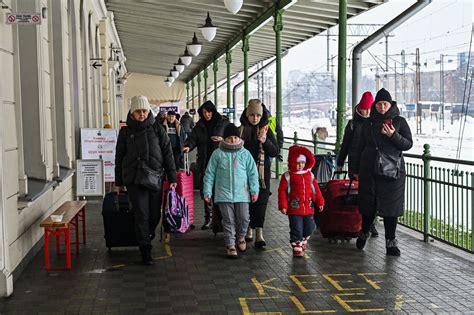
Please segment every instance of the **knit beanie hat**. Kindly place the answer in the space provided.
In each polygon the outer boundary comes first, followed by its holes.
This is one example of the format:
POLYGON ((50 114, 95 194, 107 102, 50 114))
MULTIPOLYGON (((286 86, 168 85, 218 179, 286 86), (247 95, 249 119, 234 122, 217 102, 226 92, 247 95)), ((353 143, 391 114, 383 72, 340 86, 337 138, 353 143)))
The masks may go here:
POLYGON ((263 114, 263 108, 262 103, 260 100, 256 99, 251 99, 249 102, 249 104, 246 110, 246 115, 247 117, 253 114, 259 114, 261 117, 263 114))
POLYGON ((369 91, 367 91, 363 93, 363 94, 358 105, 358 108, 361 109, 367 110, 371 108, 372 104, 374 103, 374 99, 372 93, 369 91))
POLYGON ((169 116, 176 116, 176 112, 172 110, 170 111, 168 111, 167 114, 169 116))
POLYGON ((296 162, 305 162, 306 164, 306 156, 302 154, 301 154, 297 157, 296 162))
POLYGON ((392 98, 389 92, 383 88, 377 92, 374 103, 376 104, 377 103, 380 101, 388 101, 386 102, 392 103, 392 98))
POLYGON ((203 103, 201 107, 207 111, 210 112, 216 112, 216 108, 212 101, 209 100, 204 103, 203 103))
POLYGON ((136 111, 137 110, 151 110, 151 107, 146 96, 134 96, 133 98, 132 96, 131 103, 130 112, 132 113, 136 111))
POLYGON ((224 139, 228 137, 233 136, 240 137, 240 132, 239 128, 234 125, 233 123, 229 123, 224 129, 223 139, 224 137, 224 139))

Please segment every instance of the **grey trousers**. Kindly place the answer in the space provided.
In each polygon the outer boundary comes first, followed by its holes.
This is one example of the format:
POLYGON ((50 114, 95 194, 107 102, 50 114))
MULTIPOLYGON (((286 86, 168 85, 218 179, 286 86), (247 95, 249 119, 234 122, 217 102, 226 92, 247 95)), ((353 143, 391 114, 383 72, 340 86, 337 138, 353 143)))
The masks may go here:
POLYGON ((244 238, 246 234, 250 220, 249 215, 249 203, 217 203, 221 212, 222 216, 223 232, 226 246, 234 246, 236 243, 236 239, 239 240, 244 238))

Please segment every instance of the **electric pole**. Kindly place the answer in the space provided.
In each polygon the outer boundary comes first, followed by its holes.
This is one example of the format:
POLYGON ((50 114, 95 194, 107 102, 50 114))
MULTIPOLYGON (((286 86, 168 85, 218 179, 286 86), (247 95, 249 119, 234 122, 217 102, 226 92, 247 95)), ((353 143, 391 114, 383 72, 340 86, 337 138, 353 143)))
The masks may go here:
POLYGON ((420 59, 419 48, 417 48, 416 51, 416 77, 415 94, 415 98, 417 109, 416 125, 417 127, 417 134, 421 134, 422 130, 421 125, 421 115, 422 110, 420 102, 420 95, 421 91, 420 80, 420 59))
POLYGON ((406 88, 406 68, 405 51, 403 50, 401 51, 402 63, 402 86, 403 100, 406 104, 407 101, 406 88))
POLYGON ((444 56, 442 53, 440 56, 440 103, 441 109, 440 107, 441 119, 441 130, 444 130, 444 64, 444 56))

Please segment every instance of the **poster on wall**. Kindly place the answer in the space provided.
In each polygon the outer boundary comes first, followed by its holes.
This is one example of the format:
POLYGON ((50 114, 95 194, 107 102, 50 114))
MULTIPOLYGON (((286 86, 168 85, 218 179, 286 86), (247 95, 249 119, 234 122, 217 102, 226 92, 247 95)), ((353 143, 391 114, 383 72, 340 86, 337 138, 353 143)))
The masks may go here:
POLYGON ((77 196, 103 196, 105 183, 104 182, 104 165, 103 160, 96 159, 94 160, 76 160, 76 180, 77 196))
POLYGON ((81 156, 83 160, 91 160, 96 159, 104 161, 104 172, 105 182, 115 182, 115 177, 114 169, 115 167, 115 151, 117 139, 117 129, 104 129, 82 128, 81 131, 81 156))

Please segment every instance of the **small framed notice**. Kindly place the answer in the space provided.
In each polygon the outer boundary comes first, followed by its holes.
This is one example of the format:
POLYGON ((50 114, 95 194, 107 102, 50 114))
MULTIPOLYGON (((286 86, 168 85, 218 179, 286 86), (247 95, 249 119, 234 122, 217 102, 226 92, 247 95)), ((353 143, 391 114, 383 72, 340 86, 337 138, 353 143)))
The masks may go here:
POLYGON ((76 182, 77 196, 103 196, 105 191, 104 176, 104 167, 103 160, 96 159, 94 160, 76 160, 76 182))

